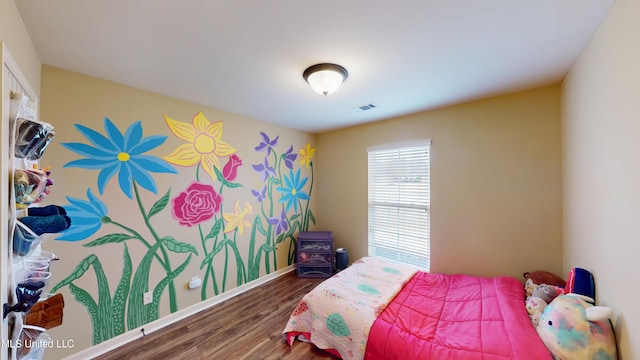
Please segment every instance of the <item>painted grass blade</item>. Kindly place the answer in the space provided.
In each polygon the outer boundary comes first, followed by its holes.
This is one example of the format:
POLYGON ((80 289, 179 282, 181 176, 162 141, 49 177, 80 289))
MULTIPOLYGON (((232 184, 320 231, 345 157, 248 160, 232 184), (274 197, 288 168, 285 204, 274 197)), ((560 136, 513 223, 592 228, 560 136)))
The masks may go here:
POLYGON ((93 345, 96 345, 104 340, 100 331, 99 323, 98 318, 98 307, 94 300, 88 292, 72 283, 69 283, 69 288, 75 299, 86 307, 88 311, 93 327, 93 345))
POLYGON ((61 281, 52 288, 51 293, 54 293, 61 288, 67 285, 71 284, 71 282, 82 277, 92 263, 97 260, 97 256, 95 254, 91 254, 80 261, 72 273, 67 277, 61 281))
POLYGON ((127 324, 129 331, 147 323, 146 311, 144 309, 143 301, 144 293, 148 291, 148 281, 151 263, 161 243, 156 243, 150 248, 144 256, 135 272, 128 301, 127 316, 127 324))
POLYGON ((132 271, 132 261, 126 243, 124 243, 123 268, 122 276, 119 283, 113 298, 112 304, 113 310, 112 314, 113 318, 113 330, 114 336, 120 335, 126 331, 125 322, 125 313, 127 298, 129 294, 132 271))
POLYGON ((191 259, 192 254, 189 254, 186 260, 177 268, 169 274, 162 280, 158 283, 154 289, 153 294, 153 299, 152 303, 147 306, 147 322, 153 321, 159 319, 159 311, 160 297, 162 293, 168 284, 178 276, 186 267, 189 263, 191 259))

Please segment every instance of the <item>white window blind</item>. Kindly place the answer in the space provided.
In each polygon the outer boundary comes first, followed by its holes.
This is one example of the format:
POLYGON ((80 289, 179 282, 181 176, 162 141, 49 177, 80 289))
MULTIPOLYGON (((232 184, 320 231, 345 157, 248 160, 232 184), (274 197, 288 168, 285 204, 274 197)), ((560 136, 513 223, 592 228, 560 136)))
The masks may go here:
POLYGON ((406 144, 389 147, 368 148, 368 221, 369 225, 368 246, 369 256, 378 256, 414 265, 429 271, 430 265, 430 141, 406 144))

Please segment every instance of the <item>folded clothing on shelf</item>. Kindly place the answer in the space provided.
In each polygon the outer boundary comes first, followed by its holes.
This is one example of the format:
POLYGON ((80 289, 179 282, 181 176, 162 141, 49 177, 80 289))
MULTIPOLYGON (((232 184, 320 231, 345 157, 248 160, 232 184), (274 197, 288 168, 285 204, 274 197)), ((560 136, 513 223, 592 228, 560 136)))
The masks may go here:
POLYGON ((27 208, 26 212, 27 216, 40 216, 61 215, 66 215, 66 211, 63 207, 56 205, 48 205, 41 207, 33 207, 27 208))
POLYGON ((53 127, 49 124, 29 119, 20 118, 16 120, 15 156, 21 158, 26 158, 30 160, 36 160, 40 158, 46 148, 54 137, 53 127))
POLYGON ((37 235, 41 235, 47 233, 58 233, 68 229, 71 225, 71 221, 70 217, 63 215, 51 215, 47 216, 27 216, 19 219, 20 221, 30 229, 37 235))
POLYGON ((16 169, 14 172, 14 188, 16 205, 24 207, 42 200, 49 192, 49 187, 53 185, 53 181, 49 178, 50 172, 37 169, 16 169))

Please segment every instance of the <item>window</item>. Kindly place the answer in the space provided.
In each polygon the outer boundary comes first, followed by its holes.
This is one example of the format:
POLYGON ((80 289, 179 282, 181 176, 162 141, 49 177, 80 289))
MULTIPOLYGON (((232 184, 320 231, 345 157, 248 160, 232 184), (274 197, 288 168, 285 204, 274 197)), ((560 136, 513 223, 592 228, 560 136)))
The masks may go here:
POLYGON ((368 242, 368 255, 382 257, 418 266, 428 271, 430 266, 430 140, 424 142, 382 147, 368 148, 368 225, 369 229, 368 242))

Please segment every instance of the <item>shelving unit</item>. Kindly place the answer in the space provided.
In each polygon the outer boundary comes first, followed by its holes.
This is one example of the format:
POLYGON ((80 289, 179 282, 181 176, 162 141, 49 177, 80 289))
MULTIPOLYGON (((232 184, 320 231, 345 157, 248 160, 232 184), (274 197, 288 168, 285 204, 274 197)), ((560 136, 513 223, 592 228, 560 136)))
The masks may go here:
POLYGON ((309 231, 305 232, 299 232, 297 240, 297 277, 329 277, 333 275, 334 261, 333 256, 333 235, 331 231, 309 231))
MULTIPOLYGON (((36 93, 31 87, 3 43, 0 42, 0 58, 2 62, 2 70, 0 74, 1 93, 0 106, 1 111, 0 140, 0 185, 0 224, 2 241, 0 246, 1 286, 0 299, 1 303, 9 307, 14 305, 18 302, 16 298, 16 286, 23 280, 22 276, 27 261, 35 256, 39 256, 41 252, 40 246, 28 247, 22 250, 16 249, 17 253, 24 256, 15 255, 13 247, 13 239, 18 213, 16 206, 15 192, 13 187, 14 173, 17 169, 29 169, 38 164, 38 160, 18 159, 15 155, 16 125, 10 115, 12 94, 21 94, 28 98, 34 121, 37 122, 38 98, 36 93)), ((10 312, 2 319, 1 334, 2 346, 0 350, 0 360, 16 359, 18 356, 19 338, 24 312, 10 312)), ((30 348, 30 356, 35 355, 36 349, 30 348)))

